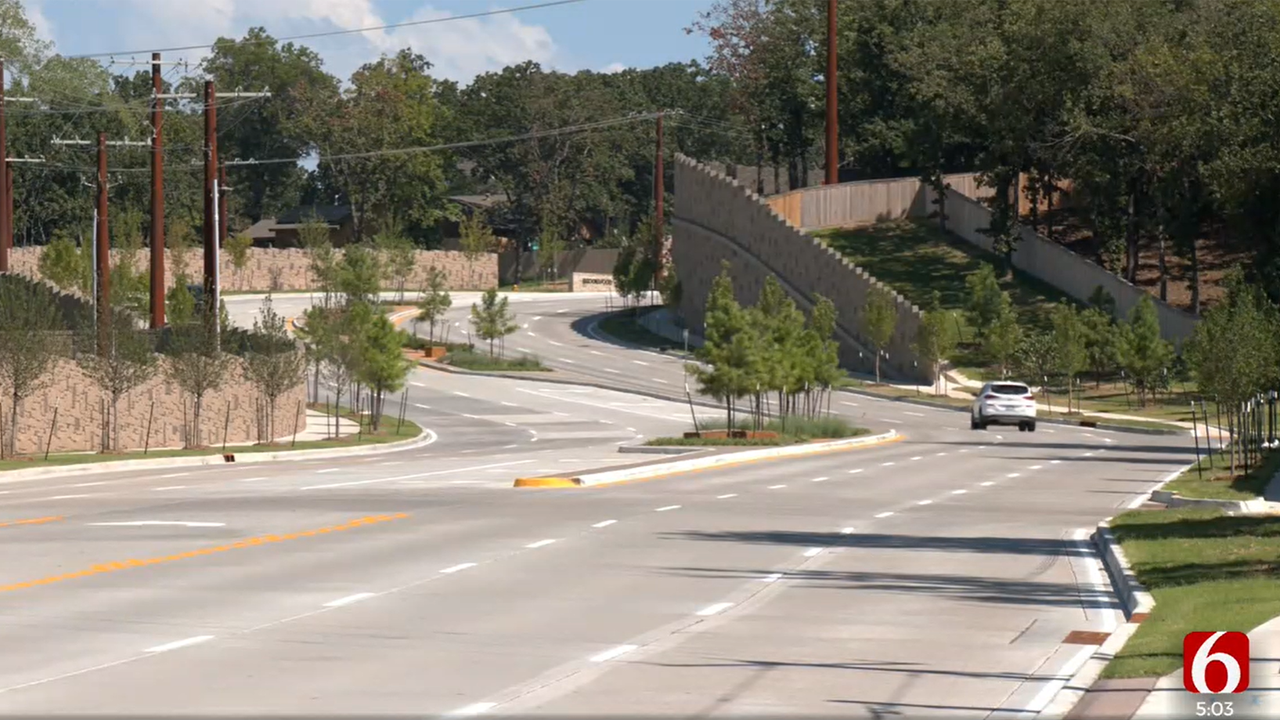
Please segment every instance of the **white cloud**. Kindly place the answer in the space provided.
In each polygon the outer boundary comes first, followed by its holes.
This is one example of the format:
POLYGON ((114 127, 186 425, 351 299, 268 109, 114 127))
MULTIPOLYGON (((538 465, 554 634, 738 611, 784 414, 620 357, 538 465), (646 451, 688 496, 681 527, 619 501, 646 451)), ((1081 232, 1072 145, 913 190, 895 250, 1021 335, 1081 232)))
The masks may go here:
POLYGON ((53 41, 55 37, 53 25, 43 11, 42 6, 40 2, 28 2, 24 8, 28 19, 34 27, 38 38, 45 41, 53 41))
POLYGON ((629 66, 620 62, 614 62, 603 68, 600 72, 611 74, 621 72, 629 68, 629 66))
MULTIPOLYGON (((118 0, 97 5, 96 10, 111 14, 121 21, 110 51, 153 46, 187 46, 210 42, 220 36, 239 37, 250 27, 262 25, 275 37, 385 25, 390 22, 379 14, 371 0, 208 0, 176 2, 172 0, 118 0)), ((434 65, 433 75, 466 83, 476 75, 530 59, 554 68, 562 55, 545 27, 527 23, 514 13, 300 41, 316 49, 325 62, 326 70, 344 80, 359 66, 408 46, 425 57, 434 65)), ((425 6, 401 22, 450 17, 449 13, 425 6)), ((165 54, 195 64, 207 53, 200 50, 165 54)), ((37 2, 27 6, 34 19, 40 11, 37 2)), ((73 3, 57 3, 59 11, 68 9, 73 3)), ((64 44, 75 44, 71 38, 62 37, 64 44)), ((45 26, 50 27, 45 15, 40 15, 45 26)))

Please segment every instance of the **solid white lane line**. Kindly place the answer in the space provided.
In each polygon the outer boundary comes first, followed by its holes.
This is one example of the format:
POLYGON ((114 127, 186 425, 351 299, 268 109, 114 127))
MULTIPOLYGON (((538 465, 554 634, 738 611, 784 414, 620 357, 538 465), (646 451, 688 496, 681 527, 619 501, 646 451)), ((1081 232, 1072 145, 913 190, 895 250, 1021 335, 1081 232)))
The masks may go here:
POLYGON ((775 582, 781 578, 782 574, 778 573, 774 573, 759 579, 762 582, 770 583, 775 582))
POLYGON ((526 545, 525 547, 530 549, 534 549, 544 547, 557 541, 553 539, 545 539, 526 545))
POLYGON ((91 482, 76 484, 72 487, 88 487, 101 485, 106 484, 106 481, 98 481, 96 482, 91 482))
POLYGON ((515 407, 518 406, 514 403, 509 402, 505 401, 502 401, 501 404, 505 406, 511 407, 515 407))
POLYGON ((821 553, 823 549, 821 548, 812 548, 805 551, 804 556, 807 557, 814 557, 821 553))
POLYGON ((239 480, 242 482, 254 482, 262 480, 269 479, 265 476, 259 476, 255 477, 246 478, 239 480))
POLYGON ((699 616, 709 616, 717 614, 733 606, 735 603, 726 602, 722 602, 707 607, 695 613, 699 616))
POLYGON ((682 507, 681 505, 672 505, 668 506, 661 507, 656 509, 655 512, 663 512, 671 510, 678 509, 682 507))
POLYGON ((465 393, 457 391, 454 391, 453 394, 458 396, 465 397, 471 397, 471 396, 465 393))
POLYGON ((849 474, 854 474, 863 472, 863 469, 859 468, 857 469, 853 469, 848 471, 849 474))
POLYGON ((179 473, 174 473, 158 476, 162 479, 167 479, 171 478, 184 477, 191 474, 188 472, 181 472, 179 473))
POLYGON ((919 417, 924 417, 926 416, 922 413, 913 412, 909 411, 903 411, 903 414, 908 415, 919 417))
POLYGON ((857 403, 850 402, 846 401, 842 401, 841 404, 848 406, 851 406, 856 407, 860 405, 857 403))
POLYGON ((958 495, 965 494, 969 491, 963 489, 957 489, 959 490, 954 490, 953 489, 952 494, 958 495))
POLYGON ((618 521, 612 519, 597 523, 592 525, 592 527, 597 528, 602 528, 616 523, 618 521))
POLYGON ((462 563, 457 565, 446 568, 439 571, 441 573, 450 574, 476 566, 476 563, 462 563))
POLYGON ((590 662, 603 663, 637 649, 637 645, 622 645, 598 654, 590 658, 590 662))
POLYGON ((781 484, 777 485, 769 486, 768 489, 779 489, 784 488, 787 486, 784 484, 781 484))
POLYGON ((885 511, 874 516, 877 518, 885 518, 893 515, 895 513, 891 511, 885 511))
POLYGON ((732 493, 728 494, 717 496, 717 499, 726 499, 735 497, 739 496, 735 493, 732 493))
POLYGON ((993 481, 986 481, 979 484, 984 487, 988 487, 993 485, 996 483, 993 481))
POLYGON ((497 706, 497 703, 489 702, 481 702, 465 706, 448 714, 457 717, 479 715, 497 706))
POLYGON ((156 653, 164 652, 204 642, 212 639, 216 636, 210 635, 201 635, 148 648, 143 652, 156 653))
POLYGON ((821 482, 825 481, 830 478, 825 476, 824 477, 820 477, 812 479, 811 482, 821 482))
POLYGON ((160 525, 194 527, 224 527, 225 523, 207 522, 163 521, 127 521, 125 522, 115 522, 91 523, 92 526, 139 526, 160 525))
POLYGON ((651 381, 663 384, 667 384, 667 381, 659 378, 651 378, 651 381))
POLYGON ((917 503, 919 505, 928 505, 933 503, 933 501, 931 500, 925 499, 927 500, 922 500, 917 503))
POLYGON ((621 374, 620 371, 610 368, 603 368, 605 371, 610 373, 617 374, 621 374))
POLYGON ((339 607, 357 602, 375 596, 377 593, 367 592, 362 592, 337 599, 324 604, 325 607, 339 607))
POLYGON ((317 474, 322 474, 336 472, 340 470, 340 468, 328 468, 322 469, 316 471, 317 474))
POLYGON ((403 461, 388 461, 386 462, 379 463, 379 466, 393 466, 398 465, 403 463, 403 461))
POLYGON ((368 480, 346 482, 304 487, 300 490, 326 489, 330 488, 355 486, 394 481, 414 479, 425 477, 481 470, 489 468, 531 463, 535 460, 514 461, 450 469, 368 480))
POLYGON ((68 499, 89 497, 92 495, 86 494, 75 494, 71 495, 64 495, 54 496, 48 499, 56 500, 59 499, 68 499))
POLYGON ((153 490, 158 491, 166 491, 170 490, 183 489, 187 488, 187 486, 180 485, 178 486, 167 486, 154 488, 153 490))
POLYGON ((1060 679, 1050 681, 1030 702, 1024 712, 1020 713, 1018 717, 1033 717, 1047 707, 1060 690, 1064 688, 1075 674, 1095 653, 1097 646, 1084 646, 1056 673, 1060 679))

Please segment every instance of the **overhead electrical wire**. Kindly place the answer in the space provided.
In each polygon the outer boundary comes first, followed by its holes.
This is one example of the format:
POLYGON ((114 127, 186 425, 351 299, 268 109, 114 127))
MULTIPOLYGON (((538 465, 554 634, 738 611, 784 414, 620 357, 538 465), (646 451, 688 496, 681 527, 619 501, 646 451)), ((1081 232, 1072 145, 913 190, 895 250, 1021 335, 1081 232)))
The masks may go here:
MULTIPOLYGON (((498 137, 425 146, 419 146, 327 155, 320 155, 315 161, 321 162, 422 153, 544 138, 580 133, 653 119, 659 116, 658 112, 628 114, 621 117, 541 131, 498 137)), ((253 159, 226 162, 228 169, 236 167, 279 164, 298 164, 306 158, 294 157, 285 158, 253 159)), ((114 168, 109 172, 150 172, 150 168, 114 168)), ((96 172, 95 168, 77 168, 65 166, 58 169, 96 172)), ((675 115, 680 111, 665 111, 665 115, 675 115)), ((183 167, 170 165, 168 171, 183 167)), ((194 168, 203 163, 197 162, 190 166, 194 168)))
MULTIPOLYGON (((260 42, 282 42, 354 34, 407 27, 428 25, 514 13, 524 11, 585 2, 587 0, 554 0, 554 1, 496 10, 472 13, 446 17, 387 24, 353 29, 329 31, 257 40, 234 40, 231 44, 239 45, 260 42)), ((67 57, 77 59, 89 59, 144 54, 156 52, 178 52, 190 50, 199 50, 213 47, 215 42, 205 44, 162 48, 153 48, 114 52, 75 55, 67 57)))

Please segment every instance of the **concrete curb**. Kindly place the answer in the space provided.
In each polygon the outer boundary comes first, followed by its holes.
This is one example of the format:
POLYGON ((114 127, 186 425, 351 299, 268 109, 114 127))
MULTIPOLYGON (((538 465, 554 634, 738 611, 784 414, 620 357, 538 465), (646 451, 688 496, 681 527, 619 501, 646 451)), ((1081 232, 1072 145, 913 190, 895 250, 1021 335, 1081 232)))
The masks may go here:
MULTIPOLYGON (((1048 418, 1039 418, 1036 422, 1045 424, 1097 429, 1108 431, 1150 435, 1190 435, 1191 431, 1178 428, 1163 429, 1134 427, 1103 422, 1086 421, 1092 424, 1086 425, 1081 423, 1048 418)), ((899 402, 939 410, 947 410, 968 413, 968 409, 946 405, 908 397, 893 397, 862 390, 847 388, 839 388, 839 392, 870 398, 893 402, 899 402)))
POLYGON ((175 467, 192 467, 231 464, 252 464, 336 458, 381 454, 423 447, 434 443, 438 438, 434 431, 424 428, 416 437, 397 442, 347 447, 248 453, 237 455, 233 452, 195 456, 115 461, 55 466, 0 472, 0 484, 27 480, 70 475, 88 475, 131 470, 145 470, 175 467))
POLYGON ((1156 490, 1151 493, 1150 499, 1154 502, 1162 503, 1172 508, 1181 507, 1194 507, 1219 509, 1230 513, 1249 514, 1263 514, 1268 512, 1268 504, 1266 500, 1260 497, 1250 500, 1233 501, 1229 500, 1198 498, 1186 498, 1172 491, 1156 490))
POLYGON ((704 448, 693 446, 658 446, 636 445, 632 446, 624 445, 618 447, 618 452, 623 453, 646 454, 681 455, 699 451, 704 448))
POLYGON ((895 431, 891 430, 883 434, 808 444, 725 453, 706 457, 660 463, 627 469, 589 473, 574 477, 522 478, 516 480, 513 487, 596 487, 618 483, 653 479, 665 476, 762 460, 805 456, 894 442, 904 438, 895 431))
POLYGON ((1108 519, 1098 524, 1092 539, 1106 570, 1114 592, 1122 604, 1128 622, 1121 624, 1071 677, 1035 717, 1053 719, 1064 718, 1080 701, 1100 676, 1107 663, 1119 653, 1155 605, 1155 599, 1136 578, 1124 552, 1111 529, 1108 519))

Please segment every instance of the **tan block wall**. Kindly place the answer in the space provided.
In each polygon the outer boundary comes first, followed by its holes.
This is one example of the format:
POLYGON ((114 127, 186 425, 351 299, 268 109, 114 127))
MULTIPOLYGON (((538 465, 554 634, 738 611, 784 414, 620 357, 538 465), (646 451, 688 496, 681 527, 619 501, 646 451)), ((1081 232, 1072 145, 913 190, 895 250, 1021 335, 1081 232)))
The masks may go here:
POLYGON ((730 260, 736 298, 745 305, 755 303, 767 277, 774 275, 802 309, 810 312, 816 295, 826 296, 835 304, 842 365, 867 373, 873 369, 874 356, 864 339, 863 313, 871 288, 886 288, 896 299, 899 322, 880 369, 886 376, 932 383, 930 368, 916 366, 917 358, 912 346, 922 315, 917 308, 833 250, 788 223, 765 199, 751 192, 737 182, 686 157, 677 156, 672 255, 683 285, 682 311, 692 334, 704 335, 705 304, 713 279, 719 274, 721 261, 730 260))
MULTIPOLYGON (((18 453, 23 454, 43 454, 57 410, 51 452, 100 450, 104 393, 72 360, 60 360, 43 389, 20 403, 18 423, 18 453)), ((117 407, 121 450, 144 448, 148 420, 154 401, 154 416, 151 420, 150 448, 180 447, 184 445, 184 415, 190 418, 191 400, 166 379, 162 371, 122 398, 117 407)), ((230 423, 226 433, 227 443, 258 442, 257 405, 261 395, 243 374, 243 363, 237 359, 230 373, 219 389, 204 398, 201 422, 201 437, 204 445, 219 446, 223 443, 225 414, 230 408, 230 423)), ((305 428, 305 386, 301 384, 277 400, 275 435, 279 437, 293 433, 295 417, 299 431, 305 428)), ((3 422, 7 439, 10 408, 7 391, 3 401, 3 422)))
MULTIPOLYGON (((250 248, 248 262, 242 272, 235 269, 228 253, 222 252, 220 266, 222 286, 225 291, 250 291, 255 292, 305 290, 313 289, 306 250, 250 248)), ((433 266, 445 271, 450 290, 487 289, 498 285, 498 257, 496 253, 484 253, 472 264, 461 251, 417 251, 417 269, 406 284, 406 290, 420 290, 425 283, 428 270, 433 266)), ((11 266, 16 273, 39 279, 38 265, 41 246, 12 249, 11 266)), ((187 274, 197 283, 202 267, 202 253, 191 249, 187 254, 187 274)), ((173 287, 175 273, 174 252, 165 250, 166 287, 173 287)), ((150 262, 150 250, 138 252, 136 270, 146 271, 150 262)))

